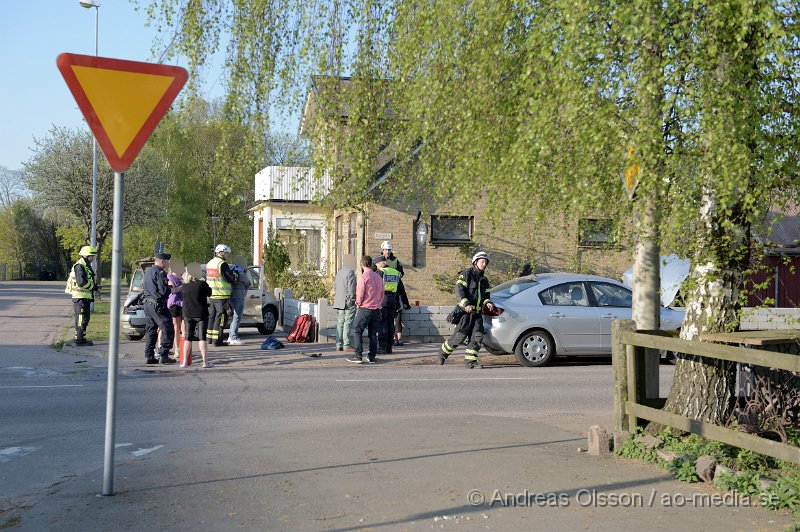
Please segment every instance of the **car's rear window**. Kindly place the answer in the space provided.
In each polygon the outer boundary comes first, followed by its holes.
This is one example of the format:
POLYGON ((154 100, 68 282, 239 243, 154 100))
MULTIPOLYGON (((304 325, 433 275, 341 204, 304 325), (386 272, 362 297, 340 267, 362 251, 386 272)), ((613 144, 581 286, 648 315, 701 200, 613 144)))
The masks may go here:
POLYGON ((133 273, 133 277, 131 283, 131 289, 136 290, 143 290, 143 275, 144 273, 142 269, 136 269, 133 273))
POLYGON ((509 298, 541 283, 534 278, 530 277, 525 277, 508 281, 492 288, 490 294, 492 298, 509 298))

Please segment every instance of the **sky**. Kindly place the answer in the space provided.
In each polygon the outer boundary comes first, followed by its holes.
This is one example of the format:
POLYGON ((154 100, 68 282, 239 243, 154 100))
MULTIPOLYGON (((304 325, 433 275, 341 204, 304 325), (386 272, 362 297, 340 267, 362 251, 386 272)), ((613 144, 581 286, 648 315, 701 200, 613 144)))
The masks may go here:
MULTIPOLYGON (((61 127, 85 127, 82 115, 56 66, 56 57, 61 53, 95 55, 96 8, 83 8, 77 0, 0 0, 3 4, 0 13, 0 63, 5 70, 0 80, 0 165, 12 170, 22 169, 22 162, 32 157, 33 138, 44 138, 53 125, 61 127)), ((153 28, 145 27, 146 16, 128 0, 99 0, 99 56, 138 61, 155 62, 151 50, 154 41, 164 41, 153 28)), ((221 70, 210 67, 203 82, 203 96, 207 98, 222 96, 221 70)), ((180 59, 167 62, 186 67, 180 59)), ((286 130, 295 131, 289 118, 286 130)), ((272 117, 286 123, 286 119, 272 117)))

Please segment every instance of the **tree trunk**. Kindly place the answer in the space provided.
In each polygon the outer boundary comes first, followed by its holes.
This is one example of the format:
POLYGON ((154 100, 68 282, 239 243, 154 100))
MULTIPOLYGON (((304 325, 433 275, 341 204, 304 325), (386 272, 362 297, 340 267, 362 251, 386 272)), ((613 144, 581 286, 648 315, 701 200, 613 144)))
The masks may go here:
MULTIPOLYGON (((708 243, 699 247, 694 259, 689 283, 691 287, 680 335, 683 340, 694 340, 704 333, 729 332, 738 328, 738 298, 743 281, 742 264, 747 262, 747 254, 740 253, 749 239, 749 225, 740 217, 731 217, 739 223, 721 223, 720 216, 713 193, 707 189, 703 197, 701 242, 708 243)), ((735 363, 726 361, 681 354, 677 356, 674 380, 664 410, 698 420, 721 425, 725 424, 733 410, 735 386, 735 363)))

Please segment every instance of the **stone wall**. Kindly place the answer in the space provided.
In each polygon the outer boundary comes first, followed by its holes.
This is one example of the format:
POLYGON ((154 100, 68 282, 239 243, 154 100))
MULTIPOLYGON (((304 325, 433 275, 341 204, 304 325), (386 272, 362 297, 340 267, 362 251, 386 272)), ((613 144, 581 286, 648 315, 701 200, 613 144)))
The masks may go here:
POLYGON ((744 309, 740 328, 744 330, 785 329, 797 329, 800 325, 800 309, 784 308, 761 308, 759 309, 744 309))

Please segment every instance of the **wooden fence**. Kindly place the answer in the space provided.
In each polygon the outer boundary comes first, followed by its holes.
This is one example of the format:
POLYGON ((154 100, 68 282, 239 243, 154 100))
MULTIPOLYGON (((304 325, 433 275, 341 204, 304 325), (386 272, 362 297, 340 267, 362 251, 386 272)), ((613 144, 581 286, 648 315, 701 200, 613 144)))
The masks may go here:
POLYGON ((681 340, 661 331, 636 331, 634 321, 618 320, 612 323, 612 356, 614 376, 614 420, 616 430, 634 431, 642 420, 647 420, 776 458, 800 464, 800 448, 728 428, 662 411, 666 398, 646 398, 645 357, 660 357, 659 349, 795 372, 800 372, 800 356, 706 342, 681 340))

